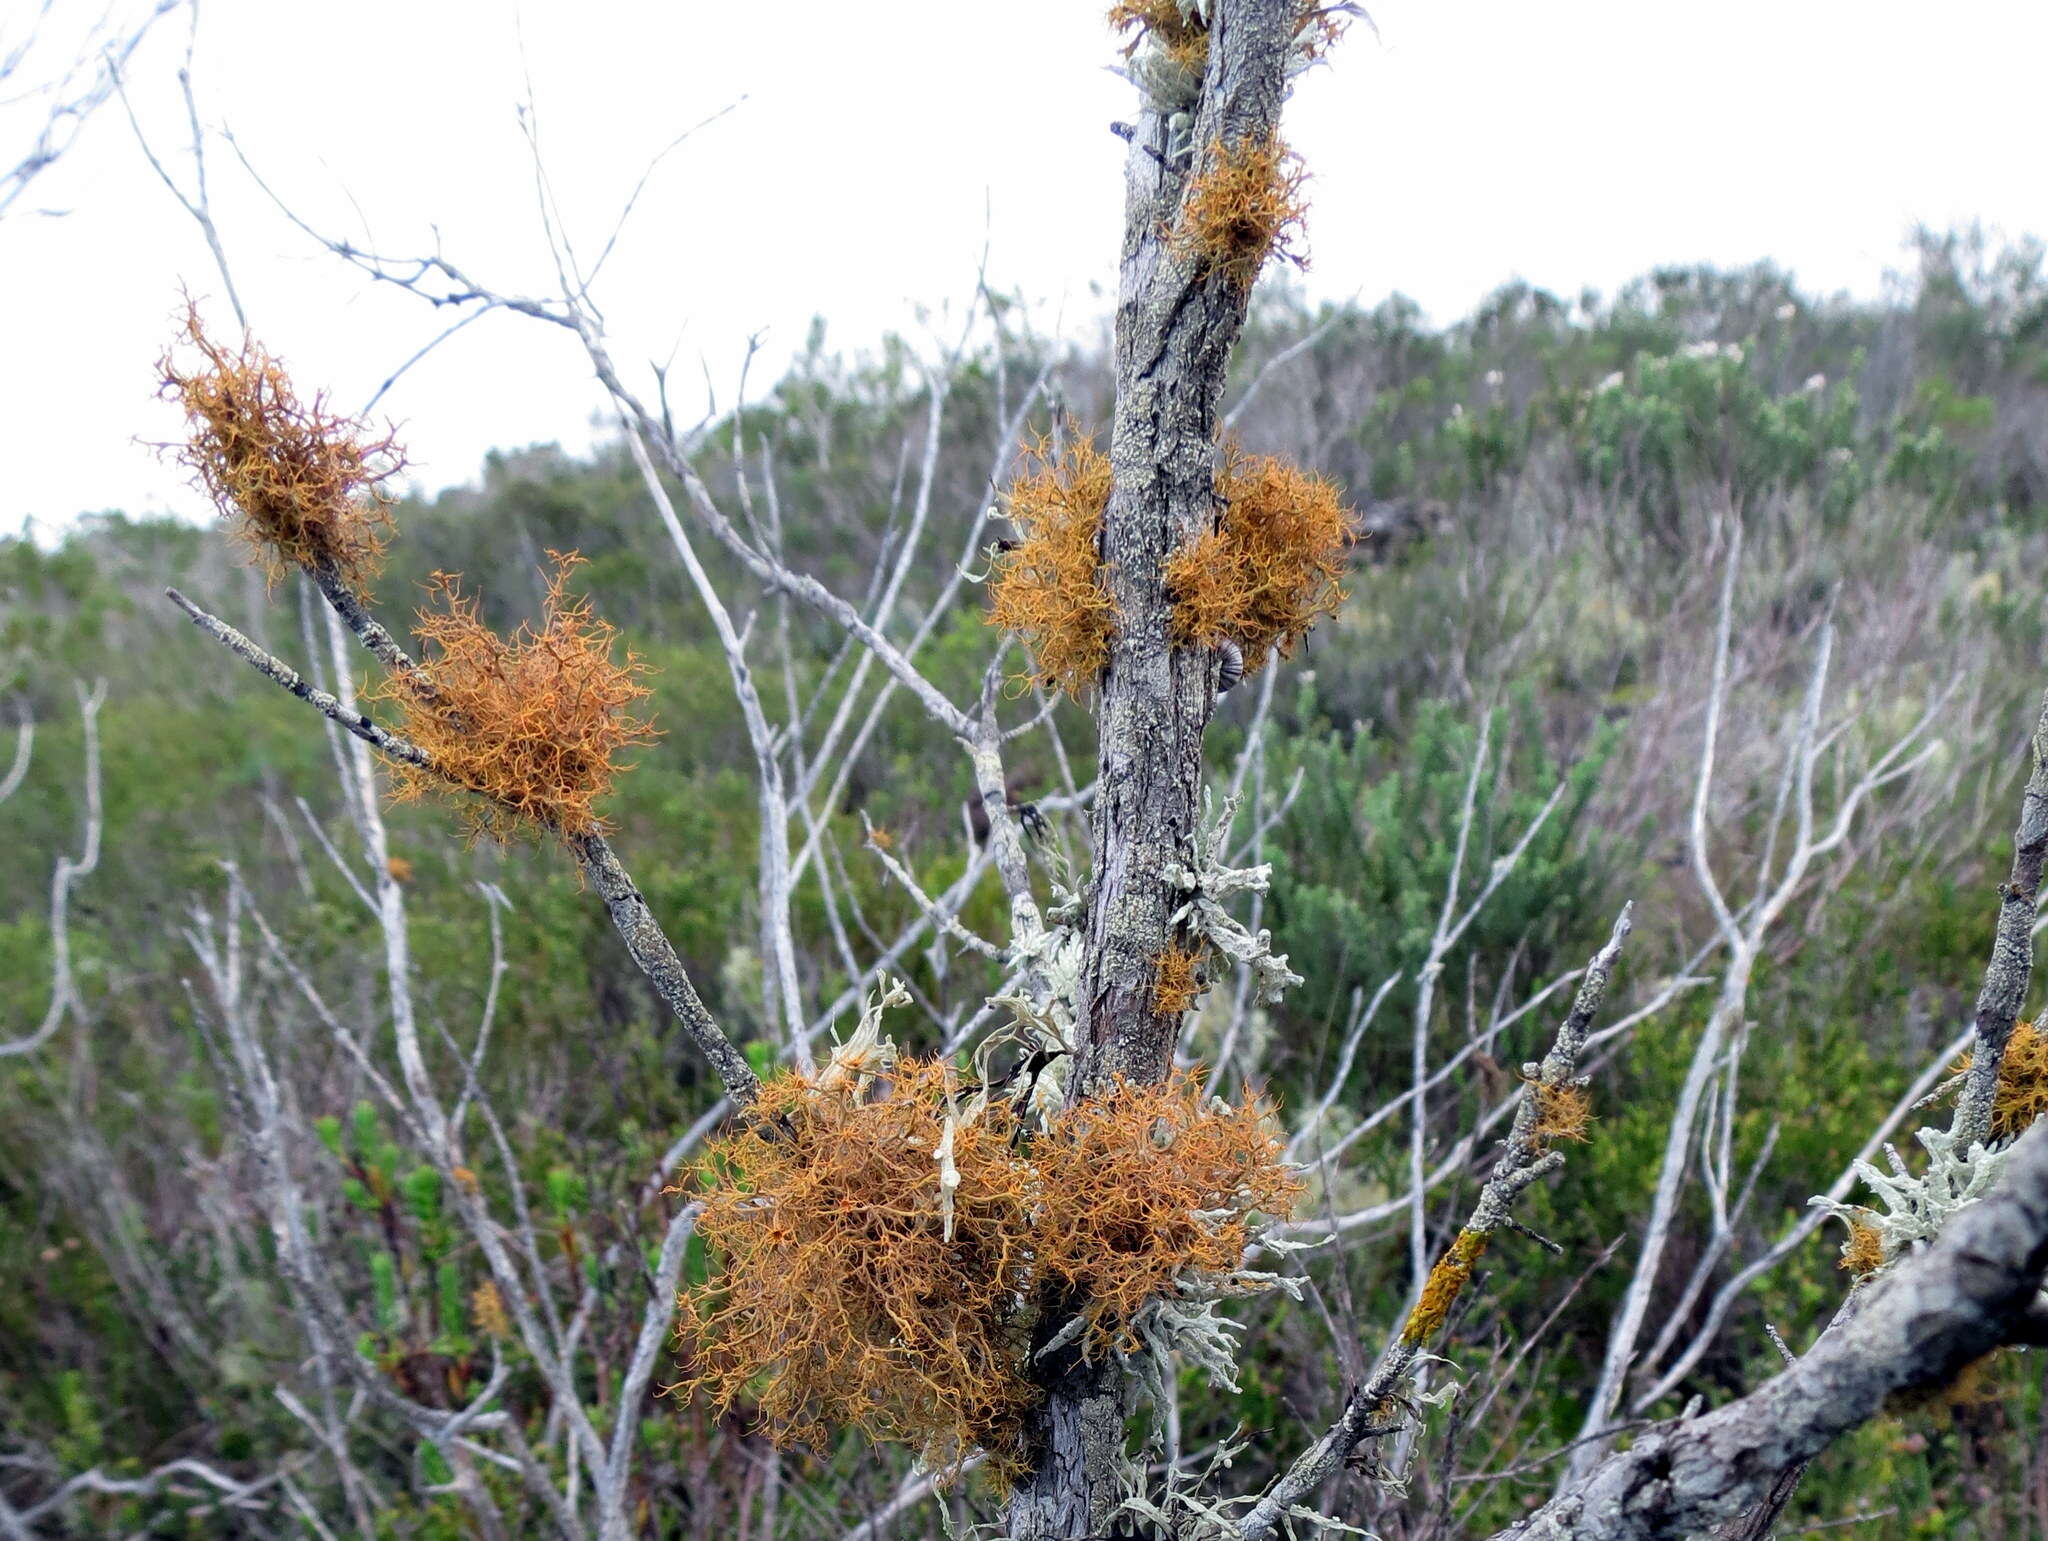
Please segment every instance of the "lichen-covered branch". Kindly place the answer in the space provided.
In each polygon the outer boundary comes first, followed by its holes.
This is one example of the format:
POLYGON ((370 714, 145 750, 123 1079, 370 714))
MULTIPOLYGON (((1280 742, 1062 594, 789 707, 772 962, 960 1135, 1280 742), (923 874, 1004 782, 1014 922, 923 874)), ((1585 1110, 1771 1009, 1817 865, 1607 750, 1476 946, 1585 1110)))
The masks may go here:
POLYGON ((2044 695, 2042 710, 2031 739, 2032 768, 2023 796, 2009 880, 2000 889, 2001 900, 1991 959, 1975 1006, 1975 1035, 1969 1072, 1960 1096, 1952 1131, 1964 1148, 1991 1138, 1992 1104, 2005 1051, 2026 996, 2032 968, 2032 935, 2044 865, 2048 860, 2048 695, 2044 695))
POLYGON ((1207 147, 1269 143, 1277 126, 1301 8, 1291 0, 1220 0, 1208 9, 1207 62, 1194 112, 1171 112, 1149 95, 1131 130, 1126 166, 1126 216, 1115 327, 1117 400, 1110 446, 1112 485, 1101 534, 1101 554, 1118 621, 1098 701, 1100 781, 1092 821, 1095 861, 1072 1095, 1079 1097, 1116 1074, 1147 1081, 1164 1074, 1179 1027, 1178 1017, 1155 1010, 1152 960, 1165 949, 1179 895, 1165 873, 1197 826, 1203 733, 1214 705, 1218 664, 1211 650, 1174 646, 1173 601, 1164 575, 1172 553, 1207 529, 1215 510, 1218 403, 1248 303, 1249 284, 1173 239, 1207 147))
POLYGON ((1857 1317, 1825 1335, 1810 1353, 1755 1392, 1703 1416, 1662 1425, 1596 1466, 1586 1479, 1501 1535, 1520 1541, 1658 1541, 1694 1533, 1764 1498, 1779 1478, 1876 1413, 1894 1392, 1947 1384, 1968 1364, 2002 1343, 2039 1341, 2042 1324, 2037 1302, 2048 1260, 2048 1128, 2036 1127, 2016 1145, 1999 1186, 1983 1201, 1960 1213, 1927 1251, 1879 1287, 1857 1317))
POLYGON ((237 629, 200 608, 175 588, 166 588, 166 596, 200 628, 276 684, 313 707, 353 735, 397 761, 429 769, 432 763, 425 750, 384 728, 363 713, 349 709, 333 695, 316 687, 287 665, 258 646, 237 629))
MULTIPOLYGON (((720 1029, 697 994, 679 957, 605 837, 593 831, 564 837, 589 881, 604 901, 611 919, 631 954, 736 1103, 743 1106, 758 1093, 760 1083, 745 1058, 720 1029)), ((165 592, 198 626, 267 677, 388 757, 430 771, 436 767, 426 751, 316 687, 233 627, 201 609, 174 588, 165 592)))
POLYGON ((602 834, 591 832, 568 837, 568 843, 584 873, 605 904, 610 918, 630 953, 724 1085, 729 1097, 740 1107, 751 1103, 759 1091, 759 1082, 745 1058, 720 1029, 697 994, 675 950, 653 916, 645 900, 602 834))
POLYGON ((1444 1256, 1436 1264, 1395 1340, 1388 1346, 1373 1374, 1349 1393, 1337 1422, 1261 1496, 1237 1527, 1239 1541, 1264 1541, 1296 1506, 1336 1473, 1361 1440, 1390 1433, 1403 1422, 1402 1386, 1425 1346, 1441 1327, 1496 1232, 1509 1224, 1513 1201, 1532 1184, 1564 1164, 1562 1154, 1545 1148, 1549 1139, 1576 1137, 1584 1121, 1583 1089, 1577 1073, 1578 1060, 1632 926, 1631 907, 1625 906, 1608 940, 1587 966, 1574 1002, 1542 1062, 1524 1066, 1525 1086, 1512 1128, 1472 1213, 1444 1256))

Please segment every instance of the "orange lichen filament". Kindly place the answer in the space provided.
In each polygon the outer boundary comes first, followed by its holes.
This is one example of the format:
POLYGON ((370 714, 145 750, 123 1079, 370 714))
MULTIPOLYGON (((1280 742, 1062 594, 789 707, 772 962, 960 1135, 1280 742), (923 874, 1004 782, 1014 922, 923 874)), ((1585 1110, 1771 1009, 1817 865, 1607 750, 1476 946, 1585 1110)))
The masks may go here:
POLYGON ((1542 1152, 1554 1140, 1586 1141, 1586 1127, 1591 1120, 1589 1095, 1584 1087, 1570 1082, 1551 1084, 1538 1081, 1531 1085, 1530 1092, 1535 1104, 1535 1118, 1530 1130, 1531 1141, 1537 1151, 1542 1152))
POLYGON ((1293 246, 1302 230, 1307 206, 1301 190, 1307 178, 1297 158, 1275 132, 1265 137, 1213 142, 1185 190, 1171 245, 1176 254, 1210 271, 1219 272, 1236 288, 1248 290, 1270 257, 1278 256, 1303 268, 1307 262, 1293 246))
POLYGON ((1271 457, 1244 455, 1233 446, 1227 450, 1217 480, 1218 522, 1173 553, 1165 569, 1165 581, 1173 600, 1173 634, 1176 645, 1210 647, 1229 639, 1242 649, 1246 674, 1256 673, 1274 652, 1288 657, 1317 619, 1335 612, 1347 596, 1340 585, 1354 526, 1333 483, 1271 457))
POLYGON ((756 1419, 777 1442, 819 1442, 832 1424, 912 1445, 937 1470, 954 1470, 972 1449, 1016 1450, 1033 1391, 1021 1373, 1027 1345, 1019 1315, 1029 1280, 1029 1217, 1038 1178, 1014 1150, 1001 1106, 952 1128, 951 1158, 960 1180, 952 1195, 950 1231, 942 1209, 939 1152, 949 1109, 946 1066, 908 1059, 897 1064, 885 1095, 870 1101, 846 1085, 829 1091, 794 1073, 771 1079, 736 1131, 713 1146, 698 1172, 706 1193, 697 1228, 720 1264, 712 1280, 682 1297, 682 1335, 695 1351, 688 1387, 703 1390, 722 1414, 749 1400, 756 1419))
POLYGON ((1881 1234, 1876 1227, 1860 1222, 1851 1222, 1848 1235, 1841 1248, 1839 1266, 1860 1278, 1876 1271, 1886 1262, 1885 1247, 1881 1234))
POLYGON ((1101 578, 1099 537, 1111 487, 1110 460, 1085 439, 1071 436, 1062 452, 1044 439, 1024 451, 1028 469, 1011 484, 1006 500, 1008 517, 1020 533, 1016 544, 994 556, 988 622, 1019 634, 1033 656, 1033 677, 1042 685, 1060 688, 1077 698, 1094 684, 1107 662, 1116 622, 1116 606, 1101 578))
MULTIPOLYGON (((1112 29, 1128 36, 1123 50, 1127 58, 1135 54, 1148 37, 1178 63, 1190 69, 1199 80, 1206 58, 1210 34, 1198 7, 1178 0, 1119 0, 1110 7, 1107 20, 1112 29)), ((1323 58, 1348 27, 1349 16, 1342 7, 1317 5, 1307 0, 1301 7, 1294 34, 1296 48, 1308 61, 1323 58)))
POLYGON ((1110 9, 1110 28, 1131 38, 1124 46, 1124 55, 1135 53, 1148 36, 1167 49, 1208 48, 1208 29, 1202 25, 1202 14, 1191 5, 1183 11, 1179 0, 1118 0, 1110 9))
POLYGON ((301 404, 282 365, 251 338, 233 352, 206 336, 195 304, 188 306, 182 334, 204 360, 195 370, 181 370, 168 350, 159 361, 160 394, 182 405, 190 433, 185 444, 162 446, 191 471, 229 525, 231 538, 248 548, 272 585, 293 568, 328 569, 358 593, 381 568, 390 521, 386 484, 405 464, 391 437, 366 442, 364 424, 327 413, 321 397, 301 404))
POLYGON ((1271 1131, 1272 1106, 1256 1095, 1237 1108, 1204 1105, 1199 1080, 1178 1070, 1162 1083, 1136 1086, 1119 1080, 1107 1094, 1063 1109, 1032 1151, 1043 1182, 1042 1209, 1033 1237, 1042 1282, 1078 1306, 1089 1325, 1088 1350, 1135 1346, 1132 1322, 1145 1301, 1168 1292, 1185 1271, 1226 1274, 1240 1267, 1253 1215, 1285 1216, 1304 1189, 1271 1131))
POLYGON ((1154 960, 1153 1006, 1156 1013, 1163 1016, 1178 1016, 1192 1007, 1205 987, 1201 971, 1204 951, 1184 949, 1176 943, 1170 943, 1154 960))
MULTIPOLYGON (((2016 1137, 2048 1110, 2048 1033, 2041 1032, 2032 1021, 2017 1021, 2007 1041, 1994 1089, 1991 1113, 1991 1136, 1999 1140, 2016 1137)), ((1969 1071, 1975 1055, 1966 1053, 1954 1069, 1960 1074, 1969 1071)))
POLYGON ((694 1356, 684 1387, 704 1391, 721 1414, 746 1404, 774 1440, 817 1442, 833 1424, 911 1445, 935 1468, 951 1472, 976 1447, 999 1482, 1021 1468, 1024 1416, 1040 1394, 1029 1378, 1032 1332, 1048 1311, 1079 1312, 1084 1353, 1135 1348, 1137 1312, 1192 1271, 1226 1275, 1239 1269, 1253 1214, 1286 1214, 1302 1188, 1270 1132, 1268 1104, 1204 1105, 1198 1080, 1180 1072, 1160 1086, 1125 1086, 1056 1114, 1042 1134, 1024 1141, 1010 1104, 968 1098, 945 1064, 902 1059, 864 1090, 858 1078, 784 1074, 770 1081, 734 1131, 713 1146, 697 1170, 705 1204, 697 1225, 717 1263, 712 1279, 682 1296, 681 1338, 694 1356))
POLYGON ((1461 1229, 1449 1250, 1432 1268, 1422 1291, 1403 1328, 1402 1341, 1410 1345, 1424 1343, 1441 1328, 1488 1245, 1488 1233, 1461 1229))
POLYGON ((588 601, 569 597, 566 586, 579 556, 549 552, 556 567, 548 582, 540 625, 525 624, 505 640, 481 622, 477 598, 460 592, 458 576, 436 573, 429 592, 441 598, 444 609, 420 612, 415 632, 424 650, 418 669, 383 681, 369 695, 401 708, 404 733, 429 754, 431 769, 400 762, 392 764, 394 797, 414 801, 430 793, 460 797, 474 832, 502 839, 532 826, 566 836, 593 832, 601 826, 593 808, 621 771, 618 754, 655 736, 651 725, 626 709, 650 693, 640 681, 646 667, 631 653, 614 662, 615 629, 593 615, 588 601))

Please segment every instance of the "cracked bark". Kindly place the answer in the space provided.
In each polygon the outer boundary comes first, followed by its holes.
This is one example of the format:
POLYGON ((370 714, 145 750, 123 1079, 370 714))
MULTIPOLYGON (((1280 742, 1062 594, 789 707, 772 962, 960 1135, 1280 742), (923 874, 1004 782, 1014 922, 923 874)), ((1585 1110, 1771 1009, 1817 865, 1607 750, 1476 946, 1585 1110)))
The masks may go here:
POLYGON ((1285 61, 1298 11, 1292 0, 1238 0, 1215 7, 1208 72, 1190 136, 1196 154, 1171 160, 1168 120, 1148 105, 1131 130, 1115 341, 1117 396, 1111 439, 1112 487, 1102 532, 1103 556, 1119 619, 1098 701, 1099 785, 1092 817, 1095 865, 1078 1011, 1076 1096, 1120 1073, 1135 1080, 1156 1080, 1166 1069, 1178 1023, 1151 1010, 1152 959, 1167 943, 1167 920, 1179 899, 1162 874, 1196 824, 1202 763, 1202 735, 1213 709, 1217 664, 1211 653, 1170 647, 1171 602, 1162 573, 1170 553, 1213 519, 1219 400, 1229 357, 1242 327, 1249 293, 1172 249, 1171 236, 1190 171, 1213 142, 1265 138, 1275 129, 1283 94, 1285 61))
POLYGON ((2010 875, 2000 890, 2000 908, 1991 958, 1975 1009, 1975 1042, 1970 1073, 1959 1100, 1953 1130, 1964 1143, 1988 1140, 1992 1125, 1992 1101, 2005 1050, 2025 1000, 2033 963, 2032 935, 2044 867, 2048 860, 2048 695, 2044 695, 2042 709, 2031 740, 2032 768, 2023 796, 2010 875))
POLYGON ((1653 1541, 1697 1532, 1764 1499, 1781 1477, 1878 1412, 1891 1393, 1947 1384, 1971 1361, 2003 1343, 2032 1341, 2040 1314, 2037 1302, 2048 1259, 2048 1124, 2022 1137, 1995 1191, 1955 1217, 1928 1250, 1883 1284, 1854 1319, 1824 1336, 1807 1356, 1750 1395, 1698 1418, 1660 1426, 1596 1467, 1585 1483, 1499 1536, 1526 1541, 1653 1541))
MULTIPOLYGON (((1229 358, 1243 324, 1249 292, 1173 249, 1170 239, 1190 173, 1214 143, 1266 138, 1275 130, 1285 90, 1285 61, 1301 11, 1296 0, 1219 0, 1213 9, 1205 80, 1186 141, 1195 151, 1175 158, 1168 118, 1147 101, 1130 128, 1126 172, 1126 213, 1115 327, 1116 406, 1111 435, 1112 488, 1103 524, 1102 555, 1119 618, 1098 706, 1099 780, 1091 826, 1095 864, 1079 989, 1072 1097, 1081 1097, 1119 1075, 1138 1081, 1158 1080, 1168 1068, 1179 1023, 1152 1010, 1153 959, 1169 941, 1168 920, 1181 899, 1162 874, 1194 829, 1199 812, 1203 735, 1214 705, 1218 665, 1211 653, 1170 647, 1171 602, 1162 575, 1169 554, 1213 518, 1219 403, 1229 358)), ((1033 1470, 1012 1493, 1008 1529, 1015 1541, 1060 1541, 1105 1533, 1123 1496, 1123 1387, 1114 1368, 1068 1355, 1043 1368, 1048 1394, 1031 1431, 1033 1470)))

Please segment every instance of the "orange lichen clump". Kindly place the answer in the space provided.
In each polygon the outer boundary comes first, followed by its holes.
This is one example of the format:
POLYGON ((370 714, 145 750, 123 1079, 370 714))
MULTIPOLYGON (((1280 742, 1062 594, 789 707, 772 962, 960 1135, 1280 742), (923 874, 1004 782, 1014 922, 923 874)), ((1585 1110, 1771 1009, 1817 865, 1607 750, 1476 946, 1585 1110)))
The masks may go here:
POLYGON ((1262 138, 1245 138, 1234 142, 1214 141, 1186 188, 1171 245, 1177 254, 1223 276, 1238 289, 1249 289, 1268 260, 1276 255, 1303 268, 1307 262, 1293 247, 1304 226, 1306 204, 1302 191, 1307 176, 1298 159, 1275 133, 1262 138))
POLYGON ((1110 460, 1084 438, 1070 437, 1062 451, 1046 439, 1026 448, 1027 471, 1012 483, 1006 498, 1008 516, 1019 532, 1018 542, 994 556, 988 622, 1019 634, 1033 655, 1033 677, 1042 685, 1062 689, 1077 698, 1094 683, 1107 663, 1116 621, 1116 606, 1101 578, 1100 533, 1111 487, 1110 460))
POLYGON ((1402 1342, 1412 1345, 1427 1341, 1441 1328, 1488 1245, 1489 1235, 1483 1231, 1461 1230, 1447 1253, 1433 1266, 1417 1302, 1403 1327, 1402 1342))
POLYGON ((1286 658, 1319 617, 1335 613, 1347 595, 1340 585, 1354 526, 1333 483, 1271 457, 1245 455, 1231 447, 1216 481, 1220 513, 1217 524, 1180 548, 1168 561, 1164 579, 1174 599, 1173 624, 1176 645, 1210 647, 1228 639, 1242 648, 1246 674, 1256 673, 1275 651, 1286 658))
MULTIPOLYGON (((2017 1136, 2048 1111, 2048 1033, 2041 1032, 2032 1021, 2017 1021, 2007 1041, 1994 1089, 1991 1113, 1991 1137, 2001 1140, 2017 1136)), ((1959 1074, 1969 1071, 1975 1056, 1966 1052, 1954 1069, 1959 1074)))
POLYGON ((1569 1082, 1551 1084, 1538 1081, 1530 1085, 1535 1105, 1535 1118, 1530 1130, 1532 1144, 1539 1153, 1555 1140, 1583 1142, 1587 1139, 1586 1129, 1591 1119, 1589 1094, 1583 1086, 1569 1082))
POLYGON ((1117 0, 1108 11, 1108 23, 1113 30, 1130 35, 1125 52, 1134 51, 1149 35, 1168 45, 1185 42, 1193 37, 1206 37, 1206 31, 1197 12, 1191 6, 1184 9, 1178 0, 1117 0))
POLYGON ((328 413, 320 396, 310 404, 300 402, 281 363, 248 337, 236 352, 207 337, 194 304, 188 306, 182 335, 202 355, 200 367, 182 371, 168 350, 159 361, 160 394, 182 405, 190 433, 185 444, 163 446, 187 467, 273 585, 292 568, 328 569, 358 593, 380 571, 391 521, 385 484, 405 463, 390 437, 368 440, 365 424, 328 413))
POLYGON ((629 651, 622 663, 612 659, 616 630, 567 592, 568 579, 581 557, 549 552, 556 567, 547 585, 540 625, 524 624, 506 640, 482 623, 477 598, 461 593, 458 576, 437 573, 430 588, 445 608, 420 612, 415 632, 424 648, 418 669, 382 681, 369 695, 401 708, 404 733, 429 754, 431 769, 400 762, 392 764, 396 798, 475 794, 461 804, 474 832, 502 839, 532 827, 567 836, 594 832, 601 826, 592 804, 607 793, 622 768, 618 754, 655 736, 651 725, 627 709, 650 693, 640 681, 646 667, 629 651))
POLYGON ((1886 1259, 1885 1248, 1881 1233, 1874 1226, 1859 1222, 1851 1222, 1848 1235, 1840 1250, 1839 1267, 1859 1277, 1867 1276, 1883 1266, 1886 1259))
POLYGON ((695 1354, 686 1387, 704 1390, 722 1415, 745 1403, 776 1441, 818 1442, 835 1423, 912 1446, 936 1469, 953 1471, 973 1448, 1014 1453, 1033 1392, 1020 1372, 1027 1347, 1018 1307, 1029 1282, 1029 1216, 1038 1178, 1017 1152, 1001 1107, 951 1127, 951 1160, 958 1174, 948 1217, 943 1211, 939 1149, 947 1133, 948 1069, 937 1062, 898 1062, 884 1096, 866 1101, 848 1086, 829 1091, 794 1073, 770 1081, 735 1132, 716 1144, 699 1167, 705 1203, 696 1228, 721 1264, 712 1280, 683 1296, 683 1336, 695 1354))
MULTIPOLYGON (((1127 36, 1123 51, 1127 58, 1133 56, 1149 37, 1180 63, 1192 59, 1194 72, 1199 78, 1208 48, 1208 28, 1193 0, 1117 0, 1109 9, 1107 20, 1112 29, 1127 36)), ((1347 7, 1318 5, 1312 0, 1303 0, 1294 32, 1295 48, 1304 60, 1312 62, 1322 59, 1348 28, 1349 16, 1347 7)))
POLYGON ((1204 955, 1201 949, 1184 949, 1176 943, 1170 943, 1154 960, 1155 969, 1153 1001, 1155 1013, 1164 1016, 1178 1016, 1192 1007, 1205 987, 1201 969, 1204 955))
POLYGON ((1253 1214, 1288 1215, 1303 1188, 1271 1130, 1271 1105, 1255 1095, 1236 1108, 1204 1104, 1199 1080, 1178 1070, 1162 1083, 1136 1086, 1119 1080, 1107 1094, 1063 1109, 1032 1151, 1043 1182, 1042 1207, 1034 1235, 1038 1268, 1045 1283, 1080 1303, 1090 1350, 1134 1347, 1133 1319, 1147 1300, 1168 1293, 1184 1272, 1226 1274, 1240 1267, 1253 1214))
POLYGON ((1125 1086, 1056 1114, 1042 1132, 1028 1139, 1012 1104, 970 1095, 945 1063, 900 1058, 857 1075, 836 1055, 833 1069, 772 1079, 733 1132, 712 1146, 696 1172, 705 1205, 696 1226, 716 1260, 711 1279, 682 1295, 680 1337, 692 1355, 682 1389, 704 1392, 720 1414, 745 1408, 776 1442, 818 1443, 835 1424, 912 1446, 934 1468, 951 1473, 977 1448, 999 1484, 1022 1468, 1025 1416, 1041 1394, 1030 1376, 1033 1333, 1078 1311, 1085 1353, 1136 1348, 1138 1311, 1190 1275, 1238 1270, 1255 1214, 1284 1215, 1303 1188, 1269 1130, 1270 1107, 1256 1098, 1239 1108, 1203 1104, 1198 1081, 1184 1073, 1154 1087, 1125 1086))
POLYGON ((1175 0, 1120 0, 1109 9, 1108 22, 1112 29, 1127 36, 1123 51, 1126 58, 1133 58, 1148 39, 1156 42, 1162 54, 1183 77, 1182 88, 1189 96, 1199 89, 1208 59, 1209 33, 1199 14, 1191 5, 1185 9, 1175 0))

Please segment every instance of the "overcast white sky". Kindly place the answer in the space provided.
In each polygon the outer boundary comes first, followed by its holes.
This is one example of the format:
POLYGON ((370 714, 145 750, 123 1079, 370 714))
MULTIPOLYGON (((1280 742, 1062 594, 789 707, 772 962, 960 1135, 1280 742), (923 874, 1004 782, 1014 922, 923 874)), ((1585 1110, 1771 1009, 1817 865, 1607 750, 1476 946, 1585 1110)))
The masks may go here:
MULTIPOLYGON (((986 238, 993 280, 1043 300, 1045 321, 1082 334, 1097 323, 1116 248, 1122 146, 1107 126, 1130 109, 1096 0, 780 0, 771 6, 690 0, 204 0, 194 73, 203 123, 230 130, 278 193, 320 227, 399 252, 441 248, 496 287, 544 293, 551 283, 515 108, 532 82, 548 161, 572 234, 594 249, 649 157, 689 124, 739 100, 659 169, 599 289, 621 364, 667 357, 728 382, 750 332, 765 332, 767 365, 800 343, 814 313, 850 348, 917 324, 913 307, 963 303, 986 238)), ((2048 7, 2035 0, 1725 0, 1713 7, 1633 0, 1371 0, 1373 20, 1297 90, 1286 129, 1312 168, 1311 291, 1375 301, 1399 289, 1445 321, 1512 275, 1573 295, 1667 262, 1779 260, 1812 289, 1875 292, 1915 220, 2048 233, 2038 70, 2048 54, 2048 7)), ((201 501, 134 441, 170 437, 176 419, 151 397, 151 362, 167 334, 181 282, 216 300, 222 289, 196 228, 156 180, 115 102, 0 225, 0 530, 104 508, 200 514, 201 501)), ((209 160, 216 213, 255 329, 302 380, 354 405, 447 321, 407 295, 372 288, 288 226, 217 138, 209 160)), ((550 440, 587 445, 599 396, 567 335, 516 316, 494 316, 454 338, 385 397, 427 489, 472 479, 487 448, 550 440)), ((132 61, 132 98, 144 130, 175 171, 190 175, 175 76, 186 42, 183 16, 171 16, 132 61)), ((81 34, 104 0, 57 0, 41 53, 60 66, 65 22, 81 34)), ((0 53, 31 18, 33 0, 0 0, 0 53)), ((30 131, 23 108, 0 108, 0 164, 30 131)))

